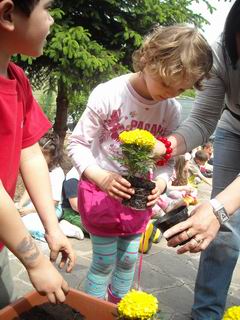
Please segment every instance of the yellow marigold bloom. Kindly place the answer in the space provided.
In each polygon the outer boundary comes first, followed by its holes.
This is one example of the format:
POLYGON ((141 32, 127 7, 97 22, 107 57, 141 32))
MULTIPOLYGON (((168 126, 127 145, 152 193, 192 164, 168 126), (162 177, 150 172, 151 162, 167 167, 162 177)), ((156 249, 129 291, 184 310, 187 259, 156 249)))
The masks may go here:
POLYGON ((223 319, 224 320, 239 320, 240 318, 240 306, 235 306, 228 308, 224 314, 223 319))
POLYGON ((132 319, 145 320, 152 319, 156 314, 158 310, 158 302, 157 298, 150 294, 140 291, 132 290, 127 294, 126 294, 118 304, 118 309, 119 319, 132 319))
POLYGON ((135 144, 139 146, 145 146, 151 149, 155 146, 156 141, 155 138, 149 131, 141 129, 137 129, 129 131, 124 131, 120 133, 119 138, 122 143, 127 144, 135 144))

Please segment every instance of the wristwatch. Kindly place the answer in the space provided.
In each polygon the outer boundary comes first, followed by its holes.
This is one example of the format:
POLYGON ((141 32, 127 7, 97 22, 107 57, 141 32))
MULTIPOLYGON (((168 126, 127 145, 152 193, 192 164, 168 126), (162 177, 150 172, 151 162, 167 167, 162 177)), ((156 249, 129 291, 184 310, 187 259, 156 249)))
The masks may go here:
POLYGON ((229 216, 224 207, 217 199, 212 199, 211 198, 210 203, 213 209, 213 212, 217 218, 220 224, 223 224, 229 220, 229 216))

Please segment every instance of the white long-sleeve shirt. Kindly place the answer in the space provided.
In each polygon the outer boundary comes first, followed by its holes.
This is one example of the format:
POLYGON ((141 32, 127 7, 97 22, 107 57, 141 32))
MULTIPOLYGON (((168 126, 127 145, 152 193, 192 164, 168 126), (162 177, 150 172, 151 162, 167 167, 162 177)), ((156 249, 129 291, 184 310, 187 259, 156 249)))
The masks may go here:
MULTIPOLYGON (((68 148, 69 154, 80 174, 80 175, 90 166, 97 165, 106 170, 123 174, 125 170, 120 166, 118 162, 113 160, 113 156, 119 151, 119 145, 118 136, 121 131, 139 128, 150 131, 155 137, 168 135, 178 127, 180 121, 181 105, 174 99, 168 99, 160 102, 152 101, 145 99, 136 93, 129 81, 130 73, 113 79, 105 83, 98 85, 92 92, 90 96, 85 110, 73 132, 70 138, 70 143, 68 148)), ((154 178, 160 177, 168 181, 172 173, 172 165, 170 160, 170 164, 162 167, 158 167, 154 172, 154 178)))
POLYGON ((187 148, 187 152, 191 150, 207 141, 210 136, 213 132, 218 122, 218 127, 219 127, 240 135, 240 128, 239 121, 227 110, 222 111, 225 103, 232 112, 240 116, 240 65, 239 61, 236 70, 234 70, 228 57, 224 57, 222 50, 222 41, 221 37, 212 45, 213 51, 214 64, 211 78, 204 81, 203 91, 199 91, 195 100, 190 116, 179 128, 176 132, 177 133, 184 137, 187 148))

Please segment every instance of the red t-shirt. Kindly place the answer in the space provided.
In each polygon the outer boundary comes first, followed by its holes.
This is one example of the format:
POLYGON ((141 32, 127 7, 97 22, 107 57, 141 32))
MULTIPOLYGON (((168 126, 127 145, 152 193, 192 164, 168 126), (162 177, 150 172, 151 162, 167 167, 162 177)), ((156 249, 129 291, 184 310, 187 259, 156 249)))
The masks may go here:
MULTIPOLYGON (((28 80, 22 69, 10 62, 8 72, 11 79, 7 79, 0 76, 0 141, 1 146, 0 151, 0 179, 5 189, 13 199, 14 196, 19 169, 21 150, 34 144, 51 128, 51 124, 42 111, 32 94, 32 91, 28 80)), ((0 242, 0 251, 3 246, 0 242)))

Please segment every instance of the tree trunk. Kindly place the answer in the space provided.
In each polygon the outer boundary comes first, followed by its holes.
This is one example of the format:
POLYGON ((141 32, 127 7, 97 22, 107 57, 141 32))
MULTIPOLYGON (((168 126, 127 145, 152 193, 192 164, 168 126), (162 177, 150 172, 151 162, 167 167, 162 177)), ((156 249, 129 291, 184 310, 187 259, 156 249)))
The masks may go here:
POLYGON ((53 127, 55 132, 59 135, 60 139, 61 146, 63 147, 67 129, 68 129, 67 124, 68 112, 68 108, 69 104, 67 90, 66 84, 64 83, 62 79, 59 79, 58 84, 58 92, 56 100, 56 107, 57 105, 55 122, 53 127))

